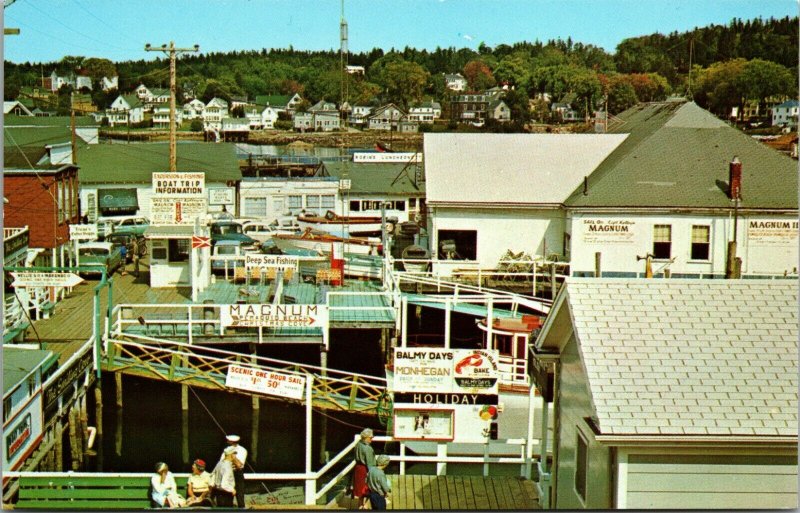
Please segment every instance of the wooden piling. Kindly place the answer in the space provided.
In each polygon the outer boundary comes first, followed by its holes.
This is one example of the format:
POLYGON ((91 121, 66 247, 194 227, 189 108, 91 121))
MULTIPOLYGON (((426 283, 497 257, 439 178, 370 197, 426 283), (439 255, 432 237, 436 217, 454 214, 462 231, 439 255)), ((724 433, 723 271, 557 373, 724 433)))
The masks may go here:
POLYGON ((117 408, 116 412, 115 435, 115 439, 114 452, 117 459, 121 458, 122 454, 123 425, 123 412, 121 408, 117 408))
POLYGON ((86 468, 86 454, 88 447, 88 422, 87 399, 88 390, 84 390, 83 395, 79 398, 80 408, 79 412, 80 416, 79 430, 78 434, 80 443, 80 459, 81 469, 86 468))
POLYGON ((597 277, 601 277, 601 252, 595 252, 595 269, 594 276, 597 277))
POLYGON ((123 393, 122 372, 117 372, 114 374, 115 378, 115 402, 117 409, 117 411, 121 411, 123 404, 123 393))
POLYGON ((97 431, 94 443, 94 449, 97 455, 96 462, 98 472, 102 472, 103 468, 103 408, 102 389, 100 381, 98 381, 95 386, 94 397, 95 395, 95 407, 96 427, 97 431))
POLYGON ((387 354, 387 350, 389 335, 389 328, 381 328, 380 344, 380 348, 382 360, 384 364, 388 361, 387 354))
POLYGON ((70 409, 68 414, 69 416, 69 429, 70 451, 71 467, 74 472, 80 470, 80 457, 81 445, 78 436, 79 426, 79 414, 74 405, 70 409))
POLYGON ((188 390, 188 385, 181 385, 181 405, 182 427, 182 461, 184 465, 188 465, 189 461, 189 413, 188 390))
POLYGON ((58 472, 63 471, 63 430, 64 432, 63 422, 60 417, 56 422, 56 426, 55 430, 56 434, 55 443, 55 466, 54 470, 58 472))
POLYGON ((257 462, 259 432, 260 422, 260 400, 257 396, 252 396, 252 411, 251 434, 251 450, 249 454, 251 462, 254 466, 257 462))
POLYGON ((556 274, 556 264, 551 262, 550 269, 550 273, 551 295, 551 299, 555 299, 557 291, 556 274))

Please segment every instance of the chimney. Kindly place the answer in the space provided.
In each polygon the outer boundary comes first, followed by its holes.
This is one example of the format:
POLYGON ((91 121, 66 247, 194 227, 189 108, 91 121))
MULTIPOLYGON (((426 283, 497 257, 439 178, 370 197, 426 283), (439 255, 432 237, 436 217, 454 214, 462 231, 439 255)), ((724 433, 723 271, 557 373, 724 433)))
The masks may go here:
POLYGON ((729 195, 730 199, 741 199, 742 165, 737 156, 734 156, 733 160, 729 164, 729 195))

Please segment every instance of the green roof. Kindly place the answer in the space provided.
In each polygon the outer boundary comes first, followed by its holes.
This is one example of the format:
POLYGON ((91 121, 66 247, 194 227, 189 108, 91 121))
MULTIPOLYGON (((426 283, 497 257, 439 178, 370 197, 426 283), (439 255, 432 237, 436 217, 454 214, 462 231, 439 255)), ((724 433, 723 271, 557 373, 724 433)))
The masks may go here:
POLYGON ((388 196, 398 195, 407 196, 425 196, 425 182, 421 181, 415 185, 413 181, 415 174, 415 165, 400 163, 379 163, 325 162, 324 167, 329 175, 342 178, 345 173, 351 181, 350 194, 376 194, 388 196))
POLYGON ((125 95, 121 95, 123 98, 131 108, 134 108, 143 105, 141 101, 136 94, 127 94, 125 95))
MULTIPOLYGON (((152 172, 164 172, 168 170, 169 162, 169 145, 165 143, 140 143, 135 144, 107 144, 93 145, 79 149, 78 160, 80 171, 80 180, 81 184, 124 183, 151 183, 152 172)), ((177 143, 177 170, 181 171, 206 173, 206 182, 225 182, 231 180, 241 180, 242 176, 239 166, 234 144, 226 143, 177 143)))
POLYGON ((732 204, 727 195, 729 163, 736 155, 742 163, 742 208, 763 209, 798 209, 798 171, 796 162, 721 121, 692 102, 662 102, 637 105, 618 116, 622 123, 609 132, 631 134, 597 168, 588 178, 588 194, 583 193, 582 183, 566 201, 567 207, 583 207, 730 208, 732 204))
MULTIPOLYGON (((69 116, 54 116, 34 117, 28 116, 6 115, 4 119, 4 127, 25 125, 29 126, 57 127, 70 129, 71 125, 71 120, 69 116)), ((75 116, 75 125, 79 127, 86 126, 99 126, 99 123, 94 120, 91 116, 75 116)))
POLYGON ((257 95, 255 101, 256 104, 262 106, 271 106, 286 107, 293 95, 257 95))
POLYGON ((51 359, 56 359, 55 354, 50 351, 3 346, 3 379, 4 385, 3 390, 4 394, 8 393, 14 387, 18 384, 34 369, 51 359))
POLYGON ((6 126, 4 130, 4 146, 6 150, 20 146, 36 146, 43 147, 48 144, 67 143, 71 142, 71 130, 67 127, 24 127, 6 126))

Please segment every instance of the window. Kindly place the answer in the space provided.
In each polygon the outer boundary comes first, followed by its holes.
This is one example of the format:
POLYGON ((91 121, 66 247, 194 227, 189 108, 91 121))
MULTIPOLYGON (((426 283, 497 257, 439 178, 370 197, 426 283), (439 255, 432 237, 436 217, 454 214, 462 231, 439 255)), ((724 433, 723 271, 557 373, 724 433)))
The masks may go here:
POLYGON ((168 244, 169 262, 185 262, 189 260, 190 243, 190 239, 169 239, 168 244))
POLYGON ((477 231, 473 230, 438 230, 438 253, 440 259, 457 260, 476 260, 477 256, 477 231))
POLYGON ((700 225, 692 225, 691 256, 691 260, 709 260, 710 254, 710 226, 700 225))
POLYGON ((321 205, 323 209, 333 209, 335 206, 335 195, 322 195, 321 198, 321 205))
POLYGON ((360 212, 361 210, 361 202, 358 200, 351 200, 350 203, 350 211, 355 212, 360 212))
POLYGON ((64 220, 64 204, 63 197, 64 185, 62 181, 57 181, 55 190, 57 205, 57 209, 58 223, 61 224, 64 220))
POLYGON ((298 210, 302 208, 302 196, 298 195, 289 195, 288 198, 288 208, 291 210, 297 209, 298 210))
POLYGON ((409 209, 413 210, 416 208, 417 200, 416 198, 409 198, 409 209))
POLYGON ((308 195, 307 197, 306 195, 306 200, 307 208, 312 209, 319 209, 320 205, 320 197, 316 195, 308 195))
POLYGON ((588 446, 582 435, 578 432, 577 437, 576 452, 575 475, 575 490, 582 501, 585 503, 586 499, 587 481, 588 451, 588 446))
POLYGON ((267 216, 267 197, 245 197, 243 206, 244 216, 247 217, 254 217, 259 218, 267 216))
POLYGON ((653 249, 652 254, 655 259, 671 259, 671 225, 655 225, 654 228, 653 249))

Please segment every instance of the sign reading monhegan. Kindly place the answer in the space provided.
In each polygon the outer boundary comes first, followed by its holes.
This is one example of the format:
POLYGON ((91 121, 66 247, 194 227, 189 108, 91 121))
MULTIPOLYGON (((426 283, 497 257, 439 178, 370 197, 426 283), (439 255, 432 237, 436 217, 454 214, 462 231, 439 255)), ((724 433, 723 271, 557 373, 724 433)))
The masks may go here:
POLYGON ((305 377, 274 372, 267 370, 233 365, 229 365, 226 379, 226 387, 235 388, 268 395, 298 399, 302 399, 304 395, 305 383, 305 377))
POLYGON ((228 327, 309 328, 325 328, 328 323, 328 305, 288 304, 232 304, 221 306, 220 321, 223 326, 228 327))
POLYGON ((447 394, 498 394, 498 356, 496 350, 443 349, 432 348, 395 348, 393 391, 398 392, 425 392, 447 394))

